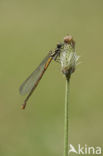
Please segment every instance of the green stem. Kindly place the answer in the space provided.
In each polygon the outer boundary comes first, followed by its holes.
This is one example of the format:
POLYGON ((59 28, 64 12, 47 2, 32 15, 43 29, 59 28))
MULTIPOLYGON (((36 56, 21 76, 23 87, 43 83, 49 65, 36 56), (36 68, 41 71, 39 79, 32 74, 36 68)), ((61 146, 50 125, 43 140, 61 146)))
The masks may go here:
POLYGON ((66 79, 66 85, 65 98, 65 115, 64 128, 64 156, 68 156, 68 127, 69 129, 68 125, 70 123, 68 123, 69 109, 68 110, 69 104, 69 87, 70 79, 66 79))

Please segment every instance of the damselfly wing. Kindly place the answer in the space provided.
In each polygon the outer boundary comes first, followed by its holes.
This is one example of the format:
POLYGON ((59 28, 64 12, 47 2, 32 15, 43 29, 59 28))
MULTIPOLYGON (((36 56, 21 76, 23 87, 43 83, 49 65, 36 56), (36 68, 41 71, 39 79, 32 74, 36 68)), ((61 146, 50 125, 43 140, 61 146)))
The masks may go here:
POLYGON ((22 104, 23 107, 21 108, 25 108, 26 104, 27 101, 34 90, 38 84, 44 73, 48 66, 52 60, 51 54, 49 53, 44 59, 41 63, 31 75, 24 81, 22 85, 21 85, 19 90, 21 95, 24 95, 28 93, 28 95, 24 102, 23 106, 22 104))

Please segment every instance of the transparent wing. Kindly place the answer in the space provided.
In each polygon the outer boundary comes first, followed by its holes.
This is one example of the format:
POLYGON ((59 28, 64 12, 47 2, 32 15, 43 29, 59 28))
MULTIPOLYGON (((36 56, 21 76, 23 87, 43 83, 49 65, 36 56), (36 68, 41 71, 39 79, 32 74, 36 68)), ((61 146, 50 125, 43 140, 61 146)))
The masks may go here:
POLYGON ((24 81, 22 85, 21 85, 19 90, 21 95, 24 95, 30 92, 34 87, 35 85, 36 87, 36 84, 40 78, 42 74, 44 71, 45 66, 47 62, 51 55, 49 54, 48 54, 41 63, 31 75, 24 81))

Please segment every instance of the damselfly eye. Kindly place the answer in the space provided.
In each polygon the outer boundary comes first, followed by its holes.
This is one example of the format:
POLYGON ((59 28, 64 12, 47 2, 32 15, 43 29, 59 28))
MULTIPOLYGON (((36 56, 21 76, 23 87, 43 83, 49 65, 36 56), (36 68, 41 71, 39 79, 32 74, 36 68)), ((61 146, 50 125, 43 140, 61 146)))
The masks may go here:
POLYGON ((62 46, 61 42, 60 44, 59 42, 57 45, 57 48, 61 48, 62 46))

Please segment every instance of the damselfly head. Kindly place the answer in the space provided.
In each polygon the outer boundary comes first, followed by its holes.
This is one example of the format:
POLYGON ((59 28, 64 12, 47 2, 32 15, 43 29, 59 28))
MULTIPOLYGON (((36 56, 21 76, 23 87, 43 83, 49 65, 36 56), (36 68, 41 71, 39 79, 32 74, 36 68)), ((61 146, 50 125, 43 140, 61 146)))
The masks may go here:
POLYGON ((58 42, 60 43, 57 43, 57 47, 59 50, 62 46, 62 43, 58 42))

